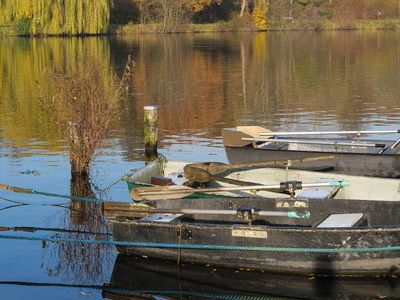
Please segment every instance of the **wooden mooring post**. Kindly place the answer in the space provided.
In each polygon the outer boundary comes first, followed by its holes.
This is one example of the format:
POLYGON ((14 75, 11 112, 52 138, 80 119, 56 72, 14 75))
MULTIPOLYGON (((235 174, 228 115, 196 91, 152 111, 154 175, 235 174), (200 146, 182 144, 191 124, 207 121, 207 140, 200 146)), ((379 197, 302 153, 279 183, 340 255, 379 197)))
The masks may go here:
POLYGON ((157 152, 158 136, 158 108, 156 105, 144 106, 144 131, 145 147, 145 151, 146 161, 149 162, 155 160, 158 156, 157 152))

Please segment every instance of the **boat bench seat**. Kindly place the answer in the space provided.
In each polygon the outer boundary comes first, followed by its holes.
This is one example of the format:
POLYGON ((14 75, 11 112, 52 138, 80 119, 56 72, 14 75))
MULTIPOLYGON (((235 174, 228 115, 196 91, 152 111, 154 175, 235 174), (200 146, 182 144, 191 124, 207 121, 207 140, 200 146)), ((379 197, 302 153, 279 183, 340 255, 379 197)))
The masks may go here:
MULTIPOLYGON (((297 198, 320 199, 330 199, 334 197, 337 192, 340 188, 339 186, 328 186, 324 187, 311 187, 303 189, 296 197, 297 198)), ((339 181, 343 179, 324 178, 320 178, 316 180, 315 179, 314 183, 328 182, 333 181, 339 181)))
POLYGON ((353 227, 357 226, 363 217, 363 213, 346 213, 342 214, 332 214, 323 221, 318 225, 315 227, 320 228, 338 228, 349 227, 353 227))
POLYGON ((141 218, 140 221, 157 222, 162 222, 166 223, 171 222, 182 216, 182 214, 168 214, 160 213, 157 213, 141 218))

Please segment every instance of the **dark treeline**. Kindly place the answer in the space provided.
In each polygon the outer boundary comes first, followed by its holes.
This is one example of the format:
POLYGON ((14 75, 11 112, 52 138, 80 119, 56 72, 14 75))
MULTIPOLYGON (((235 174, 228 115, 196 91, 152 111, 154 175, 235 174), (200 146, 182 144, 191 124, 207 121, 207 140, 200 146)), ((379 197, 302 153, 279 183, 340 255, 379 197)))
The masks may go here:
POLYGON ((220 21, 228 21, 235 16, 242 16, 247 13, 252 15, 259 6, 267 6, 266 16, 268 20, 274 21, 287 20, 287 18, 292 18, 296 19, 303 18, 314 18, 324 17, 329 19, 333 19, 343 14, 350 15, 356 19, 377 19, 380 12, 380 18, 398 18, 400 10, 400 0, 318 0, 314 1, 308 0, 176 0, 172 1, 164 0, 114 0, 114 6, 111 11, 111 22, 120 24, 129 22, 138 23, 148 23, 161 22, 165 16, 166 7, 169 6, 173 9, 180 9, 184 11, 182 15, 188 21, 196 23, 212 23, 220 21), (196 10, 192 9, 186 3, 202 3, 196 10))
POLYGON ((184 31, 188 32, 199 30, 195 25, 215 25, 208 28, 203 26, 201 30, 228 30, 232 29, 243 30, 287 30, 360 29, 359 20, 384 21, 382 27, 362 24, 361 28, 398 28, 398 21, 400 13, 400 0, 247 0, 100 0, 96 1, 88 0, 0 0, 0 33, 2 28, 12 28, 14 33, 20 35, 68 35, 101 34, 109 32, 116 32, 124 25, 130 28, 140 25, 141 30, 135 29, 134 32, 173 32, 184 31))

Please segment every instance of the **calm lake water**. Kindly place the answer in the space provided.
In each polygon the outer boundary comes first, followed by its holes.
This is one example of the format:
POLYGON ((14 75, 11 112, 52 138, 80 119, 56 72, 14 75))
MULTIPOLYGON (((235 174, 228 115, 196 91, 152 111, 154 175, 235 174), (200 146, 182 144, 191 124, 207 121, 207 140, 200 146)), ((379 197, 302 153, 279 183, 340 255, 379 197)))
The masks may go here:
MULTIPOLYGON (((220 129, 240 125, 258 125, 277 131, 377 130, 400 129, 400 31, 334 31, 330 32, 295 32, 231 33, 61 38, 0 38, 0 184, 64 195, 76 194, 76 190, 95 193, 98 199, 116 201, 130 201, 126 185, 119 181, 124 174, 144 165, 143 122, 143 106, 158 105, 160 137, 159 151, 168 158, 178 160, 227 162, 221 139, 220 129), (108 62, 112 71, 120 75, 129 54, 136 63, 134 78, 131 82, 127 106, 129 110, 114 125, 103 153, 93 166, 90 186, 81 187, 71 182, 67 148, 57 127, 39 107, 37 81, 43 80, 43 71, 53 65, 72 67, 81 58, 95 52, 108 62)), ((149 277, 146 267, 154 262, 133 261, 127 262, 118 257, 114 247, 72 243, 41 242, 40 237, 80 238, 85 239, 93 237, 71 231, 102 233, 96 238, 109 240, 107 220, 99 214, 99 204, 88 204, 57 197, 17 193, 0 189, 0 226, 14 228, 0 234, 37 238, 33 241, 0 238, 0 298, 5 299, 62 299, 81 298, 93 299, 112 298, 108 292, 102 292, 102 286, 110 282, 113 270, 137 269, 137 279, 149 277), (16 227, 36 228, 35 232, 19 231, 16 227)), ((186 283, 185 290, 201 289, 199 294, 184 293, 181 298, 220 298, 226 293, 237 294, 241 284, 262 278, 265 290, 245 284, 245 294, 266 297, 282 290, 282 285, 299 281, 292 278, 283 279, 246 271, 232 274, 227 270, 209 268, 198 271, 189 269, 188 274, 200 274, 212 283, 199 286, 186 283), (224 277, 233 279, 228 283, 222 281, 224 277)), ((395 279, 353 284, 373 299, 381 297, 394 298, 389 287, 400 284, 395 279)), ((337 281, 326 288, 311 278, 304 281, 314 283, 313 297, 324 299, 350 298, 347 294, 346 282, 337 281)), ((170 282, 161 278, 140 287, 145 290, 169 289, 178 291, 182 284, 176 277, 170 282)), ((307 297, 299 288, 291 294, 284 288, 286 297, 307 297)), ((397 139, 399 135, 389 134, 384 139, 397 139)), ((171 295, 154 292, 152 294, 167 298, 171 295)))

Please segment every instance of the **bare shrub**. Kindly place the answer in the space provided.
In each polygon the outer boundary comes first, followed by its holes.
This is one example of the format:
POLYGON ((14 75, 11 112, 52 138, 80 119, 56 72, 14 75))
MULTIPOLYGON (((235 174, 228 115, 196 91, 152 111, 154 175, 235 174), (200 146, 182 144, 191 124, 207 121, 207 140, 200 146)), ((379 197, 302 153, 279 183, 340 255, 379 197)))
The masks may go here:
POLYGON ((122 78, 116 77, 111 70, 105 58, 93 56, 89 56, 76 61, 65 69, 54 67, 45 71, 47 85, 44 90, 39 83, 42 107, 49 112, 61 127, 70 152, 71 173, 84 175, 89 173, 90 164, 101 152, 109 128, 111 123, 123 109, 120 104, 123 90, 132 73, 134 64, 129 58, 122 78))
POLYGON ((162 33, 174 33, 179 31, 180 26, 188 22, 191 18, 191 14, 185 5, 185 1, 181 0, 159 0, 153 7, 155 12, 162 24, 163 28, 162 33))
POLYGON ((366 15, 365 2, 357 0, 344 0, 340 1, 336 1, 332 8, 333 17, 332 19, 339 24, 339 29, 356 29, 356 21, 360 19, 364 19, 366 15))

